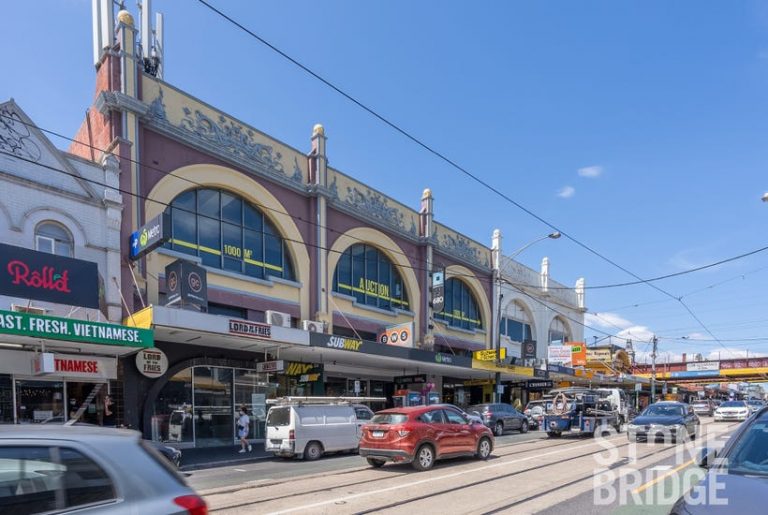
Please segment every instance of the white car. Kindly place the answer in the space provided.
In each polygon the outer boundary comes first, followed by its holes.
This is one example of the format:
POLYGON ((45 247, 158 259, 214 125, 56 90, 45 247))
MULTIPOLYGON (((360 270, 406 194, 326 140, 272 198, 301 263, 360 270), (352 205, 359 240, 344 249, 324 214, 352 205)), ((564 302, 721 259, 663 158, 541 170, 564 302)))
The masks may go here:
POLYGON ((743 421, 747 419, 751 413, 749 407, 745 401, 737 401, 736 400, 723 402, 718 408, 715 409, 714 415, 714 419, 716 422, 721 421, 743 421))

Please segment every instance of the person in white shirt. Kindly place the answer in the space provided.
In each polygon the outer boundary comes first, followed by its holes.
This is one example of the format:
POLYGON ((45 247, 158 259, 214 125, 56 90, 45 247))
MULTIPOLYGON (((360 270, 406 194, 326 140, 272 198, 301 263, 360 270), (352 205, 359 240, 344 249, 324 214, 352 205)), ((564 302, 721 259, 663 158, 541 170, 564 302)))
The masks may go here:
POLYGON ((237 419, 237 426, 238 436, 240 439, 241 449, 238 453, 243 453, 252 451, 252 446, 248 443, 247 438, 249 434, 250 422, 250 418, 247 412, 247 407, 242 406, 239 411, 239 416, 237 419))

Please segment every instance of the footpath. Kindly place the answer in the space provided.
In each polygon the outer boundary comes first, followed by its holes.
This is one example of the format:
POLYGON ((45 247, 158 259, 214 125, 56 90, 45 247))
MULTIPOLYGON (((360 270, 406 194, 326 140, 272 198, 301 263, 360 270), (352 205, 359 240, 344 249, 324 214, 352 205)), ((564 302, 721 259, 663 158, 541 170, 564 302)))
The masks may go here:
POLYGON ((182 449, 181 471, 190 471, 222 466, 250 463, 262 460, 273 458, 273 454, 265 452, 263 443, 253 444, 251 452, 239 453, 240 447, 234 445, 222 447, 212 447, 202 448, 182 449))

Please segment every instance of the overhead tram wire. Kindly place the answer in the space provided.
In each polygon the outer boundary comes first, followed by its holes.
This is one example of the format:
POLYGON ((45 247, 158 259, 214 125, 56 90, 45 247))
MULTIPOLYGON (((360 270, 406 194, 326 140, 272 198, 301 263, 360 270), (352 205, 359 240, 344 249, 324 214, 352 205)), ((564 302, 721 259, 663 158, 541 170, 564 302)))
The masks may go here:
MULTIPOLYGON (((181 180, 197 187, 207 187, 211 186, 176 174, 172 171, 162 169, 127 157, 123 157, 94 145, 69 137, 55 131, 0 113, 0 118, 12 119, 16 122, 67 141, 98 151, 105 155, 112 155, 120 160, 126 161, 170 177, 181 180)), ((674 273, 638 281, 592 286, 585 286, 585 289, 601 289, 623 287, 642 284, 693 273, 729 262, 735 261, 768 250, 766 246, 716 262, 674 273)), ((256 202, 250 202, 260 208, 290 217, 310 226, 327 230, 340 235, 345 234, 330 227, 322 225, 317 222, 294 216, 285 211, 256 202)), ((42 165, 54 171, 69 175, 75 178, 101 186, 111 188, 109 185, 96 181, 53 167, 42 165)), ((126 191, 120 191, 131 196, 156 203, 161 205, 170 206, 165 203, 126 191)), ((523 283, 515 283, 508 281, 512 286, 536 289, 543 289, 539 285, 523 283)), ((399 249, 392 249, 381 245, 382 249, 408 258, 412 257, 399 249)), ((34 161, 22 158, 12 153, 0 151, 0 153, 24 160, 32 164, 41 164, 34 161)), ((573 287, 562 287, 550 286, 547 290, 560 290, 573 291, 573 287)), ((426 268, 396 265, 401 268, 406 268, 426 272, 426 268)), ((348 236, 352 239, 364 243, 368 241, 357 237, 348 236)), ((476 277, 463 274, 453 274, 459 277, 476 277)), ((287 241, 306 244, 299 241, 283 238, 287 241)), ((198 214, 201 216, 214 219, 208 215, 198 214)), ((176 208, 186 212, 193 212, 180 208, 176 208)), ((675 297, 669 300, 679 300, 675 297)))
POLYGON ((437 150, 362 102, 286 53, 281 50, 215 7, 205 0, 197 0, 203 5, 278 54, 341 95, 391 128, 460 172, 553 230, 559 232, 584 249, 667 296, 678 300, 686 310, 701 326, 708 333, 717 340, 717 338, 693 311, 678 297, 650 282, 646 282, 643 278, 577 239, 513 199, 437 150))

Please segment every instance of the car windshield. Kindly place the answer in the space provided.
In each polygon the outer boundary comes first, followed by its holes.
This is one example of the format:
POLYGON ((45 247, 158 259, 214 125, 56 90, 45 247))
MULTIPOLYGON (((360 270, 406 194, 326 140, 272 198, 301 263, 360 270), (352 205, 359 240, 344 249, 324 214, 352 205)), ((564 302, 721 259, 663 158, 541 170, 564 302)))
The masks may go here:
POLYGON ((738 439, 728 456, 727 463, 728 472, 734 474, 768 476, 768 415, 763 415, 748 428, 738 439))
POLYGON ((397 424, 406 422, 408 418, 407 414, 397 413, 376 413, 371 420, 371 424, 397 424))
POLYGON ((763 404, 763 402, 762 401, 752 400, 753 401, 749 401, 748 404, 756 406, 762 406, 763 404))
POLYGON ((680 416, 684 414, 683 408, 679 406, 661 405, 652 405, 645 410, 641 415, 648 416, 666 416, 671 417, 676 416, 680 416))
POLYGON ((734 407, 741 408, 745 407, 745 402, 743 401, 728 401, 723 403, 719 406, 722 408, 732 408, 734 407))

